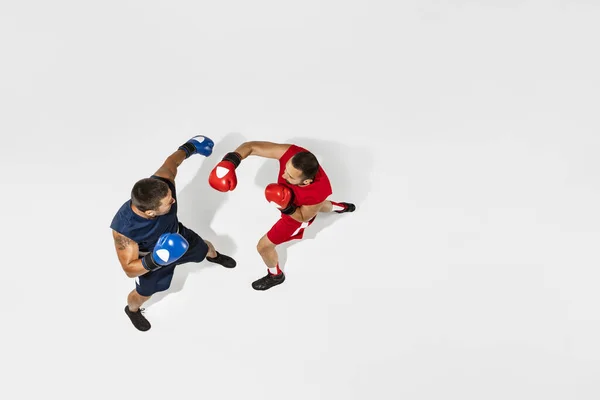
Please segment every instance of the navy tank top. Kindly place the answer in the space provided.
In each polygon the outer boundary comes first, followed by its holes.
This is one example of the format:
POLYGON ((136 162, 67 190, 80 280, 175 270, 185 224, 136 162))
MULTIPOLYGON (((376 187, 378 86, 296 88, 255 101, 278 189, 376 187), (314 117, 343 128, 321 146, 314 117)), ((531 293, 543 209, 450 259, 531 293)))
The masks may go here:
MULTIPOLYGON (((167 214, 151 219, 144 218, 136 214, 131 207, 131 200, 127 200, 120 208, 112 220, 110 227, 114 230, 134 241, 138 244, 140 252, 151 252, 162 233, 173 233, 178 232, 177 201, 172 205, 170 210, 167 214)), ((161 180, 168 184, 173 197, 176 201, 176 194, 175 185, 167 179, 153 175, 150 177, 161 180)))

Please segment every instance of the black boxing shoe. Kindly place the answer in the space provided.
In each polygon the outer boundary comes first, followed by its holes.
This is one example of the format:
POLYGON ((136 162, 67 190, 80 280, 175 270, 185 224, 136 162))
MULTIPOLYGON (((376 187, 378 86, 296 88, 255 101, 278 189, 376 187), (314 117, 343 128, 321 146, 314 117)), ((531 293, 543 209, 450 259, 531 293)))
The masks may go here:
POLYGON ((147 331, 151 328, 151 324, 149 322, 142 314, 143 308, 140 308, 135 312, 130 311, 129 307, 127 304, 125 307, 125 312, 128 316, 135 327, 136 328, 141 331, 147 331))
POLYGON ((221 265, 226 268, 233 268, 237 265, 236 261, 232 258, 228 256, 221 254, 217 251, 217 256, 213 258, 207 256, 206 259, 210 262, 216 263, 221 265))
POLYGON ((283 272, 281 274, 275 275, 269 273, 264 277, 257 280, 252 283, 252 287, 256 290, 266 290, 272 287, 280 284, 284 282, 285 276, 283 272))
POLYGON ((350 203, 340 202, 337 204, 340 204, 344 206, 345 207, 343 210, 335 211, 337 213, 354 212, 356 208, 354 204, 350 203))

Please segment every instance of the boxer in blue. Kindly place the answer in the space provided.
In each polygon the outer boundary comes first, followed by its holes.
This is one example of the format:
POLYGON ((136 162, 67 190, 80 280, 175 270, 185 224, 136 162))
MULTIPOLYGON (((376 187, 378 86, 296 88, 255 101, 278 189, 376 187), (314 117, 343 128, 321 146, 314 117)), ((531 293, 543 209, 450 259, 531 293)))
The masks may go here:
POLYGON ((177 216, 176 188, 174 182, 178 166, 186 159, 194 154, 200 154, 206 157, 211 156, 214 142, 206 136, 198 135, 186 142, 167 158, 161 167, 151 176, 135 183, 131 192, 131 199, 124 203, 113 218, 111 225, 117 255, 123 269, 128 277, 136 278, 136 288, 129 293, 125 312, 138 330, 147 332, 152 326, 142 313, 141 305, 155 293, 169 289, 176 265, 192 262, 199 263, 205 259, 231 269, 236 266, 235 260, 216 251, 213 245, 179 222, 177 216))

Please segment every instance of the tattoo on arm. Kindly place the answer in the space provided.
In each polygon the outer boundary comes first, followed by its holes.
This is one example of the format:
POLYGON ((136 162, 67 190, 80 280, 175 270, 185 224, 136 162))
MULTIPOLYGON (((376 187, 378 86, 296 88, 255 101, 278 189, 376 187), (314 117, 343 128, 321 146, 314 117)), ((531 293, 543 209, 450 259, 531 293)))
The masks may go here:
POLYGON ((118 249, 120 250, 124 250, 128 247, 131 242, 131 240, 125 236, 119 235, 114 239, 118 249))

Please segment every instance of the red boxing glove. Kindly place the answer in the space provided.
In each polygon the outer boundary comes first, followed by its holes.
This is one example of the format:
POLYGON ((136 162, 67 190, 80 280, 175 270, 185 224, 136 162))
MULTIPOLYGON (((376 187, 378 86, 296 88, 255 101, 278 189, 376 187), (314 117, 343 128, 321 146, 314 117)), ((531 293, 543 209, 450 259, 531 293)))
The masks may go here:
POLYGON ((241 161, 241 157, 236 153, 227 153, 224 157, 211 172, 209 176, 209 182, 210 186, 219 191, 224 192, 231 191, 235 189, 237 185, 237 178, 235 170, 241 161))
POLYGON ((280 184, 274 183, 270 183, 265 189, 265 197, 268 202, 275 205, 282 213, 288 215, 293 213, 296 209, 296 207, 293 203, 294 199, 294 195, 292 190, 288 187, 280 184))

